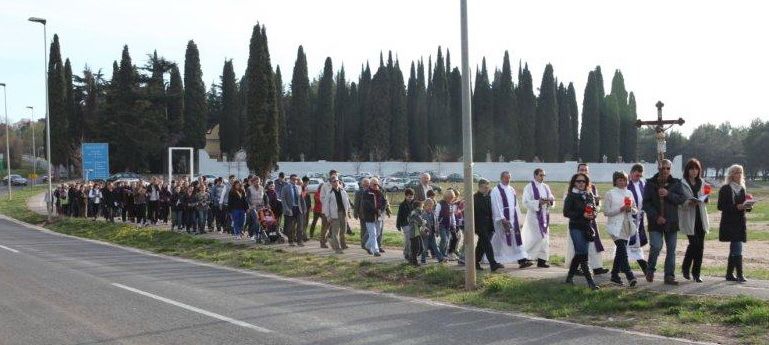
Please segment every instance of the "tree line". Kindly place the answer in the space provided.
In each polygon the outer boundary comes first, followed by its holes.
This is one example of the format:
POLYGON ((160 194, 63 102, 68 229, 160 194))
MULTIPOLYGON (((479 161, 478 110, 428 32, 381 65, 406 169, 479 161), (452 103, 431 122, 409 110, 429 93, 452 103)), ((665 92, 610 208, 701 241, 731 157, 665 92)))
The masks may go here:
MULTIPOLYGON (((244 74, 238 77, 233 60, 224 60, 220 81, 207 88, 203 81, 197 45, 192 40, 188 42, 183 68, 153 51, 142 66, 135 64, 126 45, 119 60, 114 62, 110 79, 86 65, 80 75, 73 74, 69 59, 62 61, 59 37, 55 34, 50 49, 50 61, 48 70, 52 133, 53 164, 78 167, 80 163, 80 144, 84 142, 106 142, 110 144, 110 162, 113 171, 163 171, 167 146, 205 147, 205 132, 219 123, 222 152, 231 157, 242 148, 247 152, 249 169, 262 174, 272 171, 280 160, 364 160, 453 161, 462 156, 461 115, 461 72, 452 64, 450 51, 439 47, 436 55, 410 62, 405 79, 401 62, 390 53, 380 55, 378 67, 362 64, 357 80, 350 79, 344 66, 335 68, 331 57, 327 57, 320 75, 310 80, 305 49, 300 45, 290 78, 285 81, 280 67, 271 65, 265 26, 257 24, 253 29, 244 74)), ((637 117, 634 93, 626 91, 622 72, 615 70, 610 93, 606 95, 600 66, 589 72, 580 114, 574 84, 557 80, 553 65, 546 66, 536 94, 528 64, 519 63, 515 82, 509 54, 505 51, 500 68, 489 71, 485 57, 475 71, 472 95, 475 160, 516 160, 554 162, 566 160, 601 161, 605 154, 609 162, 637 160, 638 154, 638 131, 633 125, 637 117)))

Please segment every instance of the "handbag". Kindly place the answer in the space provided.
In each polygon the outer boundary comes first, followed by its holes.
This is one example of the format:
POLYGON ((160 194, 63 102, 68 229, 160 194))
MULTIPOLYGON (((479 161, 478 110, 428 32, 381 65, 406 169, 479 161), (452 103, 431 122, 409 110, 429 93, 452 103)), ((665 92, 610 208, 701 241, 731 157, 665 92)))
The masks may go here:
POLYGON ((625 216, 623 222, 622 227, 619 238, 629 238, 636 234, 638 231, 636 227, 634 222, 631 221, 629 217, 625 216))

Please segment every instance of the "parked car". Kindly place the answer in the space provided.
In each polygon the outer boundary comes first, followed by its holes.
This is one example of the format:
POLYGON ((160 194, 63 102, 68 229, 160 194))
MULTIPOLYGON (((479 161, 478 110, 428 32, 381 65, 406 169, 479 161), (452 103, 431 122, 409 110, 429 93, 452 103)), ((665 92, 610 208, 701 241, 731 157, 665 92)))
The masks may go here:
MULTIPOLYGON (((417 189, 415 188, 422 182, 418 179, 412 179, 408 181, 407 181, 405 185, 404 184, 405 188, 417 189)), ((440 193, 442 192, 442 188, 436 184, 432 184, 432 188, 436 193, 440 193)))
POLYGON ((448 175, 446 179, 446 182, 461 182, 464 180, 463 175, 457 173, 453 173, 449 175, 448 175))
MULTIPOLYGON (((14 174, 10 174, 10 179, 11 185, 18 186, 25 186, 28 184, 28 180, 20 175, 14 174)), ((7 184, 9 180, 9 176, 7 176, 2 179, 3 183, 7 185, 7 184)))
POLYGON ((349 176, 345 176, 340 179, 343 183, 344 187, 347 192, 356 192, 360 189, 358 181, 354 178, 349 176))
POLYGON ((309 178, 316 178, 323 179, 325 178, 325 174, 316 172, 309 172, 304 175, 305 176, 306 176, 309 178))
POLYGON ((147 184, 142 178, 139 174, 131 172, 120 172, 122 173, 117 173, 110 176, 106 181, 116 183, 126 183, 130 184, 140 182, 144 184, 147 184))
POLYGON ((395 178, 392 177, 384 179, 383 183, 383 187, 385 191, 394 192, 400 191, 405 189, 405 183, 409 181, 408 180, 400 178, 395 178))
POLYGON ((311 178, 308 182, 307 191, 312 193, 316 193, 321 185, 324 183, 324 180, 320 178, 311 178))
POLYGON ((195 176, 195 178, 196 180, 200 178, 201 177, 205 177, 207 182, 213 183, 213 182, 217 177, 217 176, 209 174, 205 174, 207 175, 201 175, 195 176))

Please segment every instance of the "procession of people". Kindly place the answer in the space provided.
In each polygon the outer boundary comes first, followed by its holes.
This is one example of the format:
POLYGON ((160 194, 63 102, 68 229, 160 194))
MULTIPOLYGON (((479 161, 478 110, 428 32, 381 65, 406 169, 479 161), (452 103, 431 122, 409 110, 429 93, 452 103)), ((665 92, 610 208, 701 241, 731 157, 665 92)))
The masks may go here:
MULTIPOLYGON (((328 179, 313 192, 309 192, 309 178, 292 174, 286 179, 283 173, 273 181, 254 176, 241 180, 233 176, 208 180, 204 177, 191 181, 187 177, 167 181, 154 177, 148 182, 118 182, 61 184, 54 192, 55 209, 59 215, 135 223, 141 227, 169 223, 172 230, 195 234, 214 232, 231 235, 234 240, 251 240, 266 244, 287 242, 289 246, 304 246, 318 233, 318 245, 340 255, 349 249, 346 236, 354 234, 350 225, 352 219, 359 220, 362 249, 372 256, 381 256, 385 249, 382 243, 385 219, 391 217, 391 204, 378 177, 362 178, 359 191, 350 196, 336 170, 330 170, 328 179)), ((644 165, 634 164, 628 173, 617 171, 612 176, 612 188, 602 196, 590 177, 588 164, 580 162, 562 199, 563 215, 568 221, 565 261, 566 283, 574 283, 574 276, 583 276, 591 289, 599 289, 594 276, 610 273, 610 282, 615 285, 634 287, 639 283, 629 263, 636 262, 646 282, 654 282, 659 257, 664 244, 663 283, 676 286, 676 246, 679 231, 689 237, 680 275, 701 284, 705 239, 710 225, 706 206, 712 187, 704 181, 702 167, 697 159, 686 162, 681 179, 671 176, 672 161, 662 160, 655 175, 644 181, 644 165), (615 247, 611 270, 603 268, 603 256, 612 241, 615 247), (598 217, 605 217, 605 229, 598 227, 598 217), (644 254, 648 243, 648 257, 644 254)), ((512 264, 523 270, 533 266, 544 269, 550 268, 551 211, 560 203, 547 183, 545 170, 537 167, 519 195, 508 171, 500 172, 498 185, 481 178, 477 183, 477 192, 472 196, 475 212, 474 228, 476 236, 475 268, 482 271, 485 263, 493 272, 512 264)), ((414 266, 426 264, 429 257, 439 263, 454 261, 464 266, 464 254, 460 246, 464 231, 464 200, 456 189, 448 188, 437 194, 429 173, 422 173, 417 187, 405 189, 397 213, 395 227, 403 236, 403 258, 414 266)), ((742 254, 743 244, 747 240, 745 212, 751 211, 741 165, 730 167, 718 195, 718 208, 722 213, 718 240, 730 243, 726 280, 745 283, 742 254)))

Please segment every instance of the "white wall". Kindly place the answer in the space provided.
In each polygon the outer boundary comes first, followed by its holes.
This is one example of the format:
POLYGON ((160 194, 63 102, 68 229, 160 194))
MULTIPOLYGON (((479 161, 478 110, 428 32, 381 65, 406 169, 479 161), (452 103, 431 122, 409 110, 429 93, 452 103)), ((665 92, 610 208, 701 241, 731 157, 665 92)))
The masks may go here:
MULTIPOLYGON (((455 173, 463 174, 463 164, 459 162, 448 162, 442 163, 428 162, 339 162, 318 161, 314 162, 279 162, 279 170, 288 174, 302 175, 313 172, 326 174, 329 170, 334 169, 344 175, 365 172, 380 176, 386 176, 400 171, 415 172, 432 171, 444 175, 455 173)), ((476 162, 473 167, 475 173, 494 181, 498 180, 501 172, 506 170, 511 172, 513 180, 520 181, 526 181, 531 179, 536 168, 543 168, 547 174, 547 181, 569 181, 577 169, 578 162, 552 163, 537 163, 515 162, 500 163, 492 162, 476 162)), ((246 177, 249 173, 245 162, 241 162, 239 172, 237 162, 219 162, 209 158, 204 150, 199 150, 200 174, 209 174, 219 176, 237 175, 240 179, 246 177)), ((633 163, 589 163, 591 179, 597 182, 611 182, 612 173, 621 169, 628 173, 633 163)), ((673 159, 673 176, 682 177, 682 157, 678 156, 673 159)), ((651 176, 657 171, 655 163, 644 163, 645 176, 651 176)))

